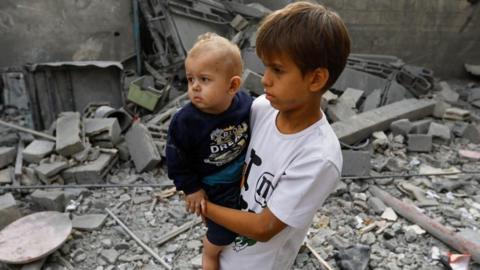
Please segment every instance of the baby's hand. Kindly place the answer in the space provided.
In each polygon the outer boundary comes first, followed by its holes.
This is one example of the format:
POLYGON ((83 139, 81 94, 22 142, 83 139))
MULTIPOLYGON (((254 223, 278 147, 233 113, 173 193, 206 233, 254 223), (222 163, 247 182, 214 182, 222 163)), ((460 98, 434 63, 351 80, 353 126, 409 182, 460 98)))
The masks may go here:
POLYGON ((191 213, 195 213, 197 216, 201 215, 201 201, 207 198, 207 197, 204 190, 202 188, 198 191, 190 194, 186 196, 186 210, 191 213))

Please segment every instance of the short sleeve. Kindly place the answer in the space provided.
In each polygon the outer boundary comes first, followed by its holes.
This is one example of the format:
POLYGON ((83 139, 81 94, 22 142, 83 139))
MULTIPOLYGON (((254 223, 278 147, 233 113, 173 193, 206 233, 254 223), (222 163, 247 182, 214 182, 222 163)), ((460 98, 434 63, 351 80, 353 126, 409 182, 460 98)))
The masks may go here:
POLYGON ((314 215, 337 185, 340 177, 340 173, 336 166, 331 162, 318 157, 310 157, 301 157, 293 162, 285 171, 284 175, 280 176, 279 180, 271 196, 267 202, 267 206, 278 219, 292 227, 299 228, 303 228, 309 225, 312 220, 314 215))

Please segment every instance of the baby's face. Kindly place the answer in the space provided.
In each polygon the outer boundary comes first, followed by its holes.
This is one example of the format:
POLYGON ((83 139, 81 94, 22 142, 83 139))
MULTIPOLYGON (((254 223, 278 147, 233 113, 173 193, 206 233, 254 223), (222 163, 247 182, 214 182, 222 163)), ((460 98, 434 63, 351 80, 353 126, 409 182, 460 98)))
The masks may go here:
POLYGON ((193 105, 203 112, 214 114, 219 114, 225 111, 230 105, 235 92, 229 91, 231 84, 231 78, 227 75, 221 59, 213 54, 207 52, 202 54, 198 54, 194 56, 188 56, 185 61, 186 76, 188 83, 188 95, 193 105))

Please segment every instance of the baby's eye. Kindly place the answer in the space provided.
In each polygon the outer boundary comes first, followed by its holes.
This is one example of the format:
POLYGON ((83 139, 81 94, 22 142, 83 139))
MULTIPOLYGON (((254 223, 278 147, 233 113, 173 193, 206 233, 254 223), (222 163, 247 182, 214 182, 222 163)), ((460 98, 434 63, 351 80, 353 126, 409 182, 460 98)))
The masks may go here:
POLYGON ((201 78, 202 82, 206 82, 210 81, 210 79, 206 77, 203 77, 201 78))
POLYGON ((191 77, 187 77, 187 81, 188 83, 192 83, 193 82, 193 78, 191 77))

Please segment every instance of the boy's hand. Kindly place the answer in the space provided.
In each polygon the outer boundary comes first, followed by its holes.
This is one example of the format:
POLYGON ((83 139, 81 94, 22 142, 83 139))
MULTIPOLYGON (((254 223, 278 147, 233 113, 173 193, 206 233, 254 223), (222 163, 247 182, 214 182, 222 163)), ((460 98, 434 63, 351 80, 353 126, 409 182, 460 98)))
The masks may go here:
POLYGON ((190 194, 186 196, 186 210, 191 213, 195 213, 197 216, 201 215, 201 201, 207 198, 205 191, 201 189, 196 192, 190 194))

